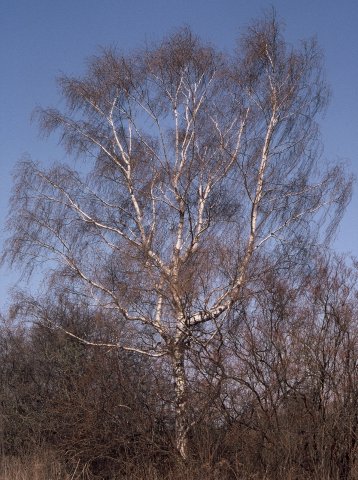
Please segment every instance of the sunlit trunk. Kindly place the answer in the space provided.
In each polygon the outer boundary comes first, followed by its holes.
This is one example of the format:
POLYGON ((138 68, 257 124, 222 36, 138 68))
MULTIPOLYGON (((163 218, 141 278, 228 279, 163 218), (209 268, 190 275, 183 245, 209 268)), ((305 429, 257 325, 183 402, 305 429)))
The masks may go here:
POLYGON ((187 408, 188 410, 187 395, 187 386, 184 362, 185 354, 183 345, 180 343, 175 346, 173 354, 173 373, 175 385, 175 437, 176 447, 183 460, 188 459, 188 415, 187 408))

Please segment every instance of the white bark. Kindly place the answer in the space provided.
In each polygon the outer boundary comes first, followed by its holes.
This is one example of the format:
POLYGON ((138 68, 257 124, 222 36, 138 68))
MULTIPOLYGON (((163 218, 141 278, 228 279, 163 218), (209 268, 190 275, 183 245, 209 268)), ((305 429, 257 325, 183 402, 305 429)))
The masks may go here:
POLYGON ((172 362, 173 364, 173 374, 175 389, 175 438, 177 451, 184 460, 187 460, 188 456, 188 410, 187 387, 187 379, 185 369, 185 352, 184 347, 179 340, 179 343, 174 346, 172 362))

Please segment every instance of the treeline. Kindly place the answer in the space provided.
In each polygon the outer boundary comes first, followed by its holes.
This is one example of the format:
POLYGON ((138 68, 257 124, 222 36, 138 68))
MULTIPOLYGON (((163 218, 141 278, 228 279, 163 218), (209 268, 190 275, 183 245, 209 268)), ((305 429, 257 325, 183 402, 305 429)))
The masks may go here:
POLYGON ((57 296, 39 305, 27 301, 27 308, 17 308, 2 322, 0 354, 1 396, 1 478, 156 479, 358 479, 357 450, 358 416, 358 330, 357 326, 358 298, 356 266, 340 258, 324 258, 320 256, 300 273, 268 270, 260 276, 255 285, 235 309, 225 327, 218 329, 210 342, 188 345, 186 367, 188 372, 189 438, 189 458, 184 463, 175 447, 174 387, 167 357, 154 358, 105 346, 89 346, 64 332, 70 332, 93 343, 114 343, 119 327, 107 313, 57 296), (11 476, 11 465, 21 460, 28 476, 11 476), (31 459, 35 458, 43 473, 31 473, 31 459))

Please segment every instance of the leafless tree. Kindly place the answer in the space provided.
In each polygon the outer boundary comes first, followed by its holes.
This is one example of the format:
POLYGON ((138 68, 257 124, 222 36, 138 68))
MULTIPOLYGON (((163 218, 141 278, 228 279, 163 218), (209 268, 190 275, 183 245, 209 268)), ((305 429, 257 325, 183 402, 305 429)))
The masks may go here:
POLYGON ((304 478, 355 478, 357 470, 356 454, 357 450, 357 305, 357 273, 349 260, 330 254, 320 255, 310 258, 310 269, 302 272, 299 280, 292 275, 271 272, 258 283, 255 294, 236 316, 236 321, 226 333, 223 351, 227 351, 228 358, 224 363, 224 387, 220 393, 222 407, 227 418, 226 437, 230 445, 230 428, 245 437, 245 445, 238 448, 237 455, 247 478, 252 474, 265 475, 273 479, 285 478, 291 475, 304 478))
MULTIPOLYGON (((289 261, 311 242, 332 232, 350 196, 351 183, 340 166, 320 166, 323 173, 318 174, 319 146, 316 116, 326 105, 328 93, 321 71, 321 54, 313 41, 303 42, 297 49, 285 44, 278 20, 271 16, 250 26, 238 45, 236 53, 229 57, 204 44, 189 29, 183 29, 154 46, 126 56, 107 50, 90 62, 87 74, 82 78, 62 77, 59 82, 67 107, 64 112, 53 109, 38 110, 43 132, 58 131, 69 155, 80 157, 77 164, 58 164, 45 168, 26 158, 17 165, 8 226, 11 232, 3 256, 12 263, 25 265, 30 273, 37 266, 44 274, 49 288, 60 288, 71 296, 84 295, 94 307, 111 310, 122 327, 111 345, 155 357, 167 355, 171 362, 176 396, 176 445, 181 457, 187 458, 190 423, 188 413, 186 358, 192 345, 207 347, 265 266, 265 257, 271 256, 272 264, 289 261)), ((95 339, 81 338, 84 343, 96 343, 95 339)))

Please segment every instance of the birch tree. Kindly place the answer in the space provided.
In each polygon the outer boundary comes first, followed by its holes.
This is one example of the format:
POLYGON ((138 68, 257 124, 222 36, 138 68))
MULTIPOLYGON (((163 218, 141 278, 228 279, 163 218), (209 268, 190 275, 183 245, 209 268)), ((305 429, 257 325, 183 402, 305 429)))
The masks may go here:
MULTIPOLYGON (((25 158, 17 165, 8 226, 10 233, 4 256, 12 263, 19 263, 31 272, 38 266, 46 279, 45 285, 87 299, 93 308, 104 309, 118 320, 118 334, 109 345, 155 357, 165 356, 170 360, 175 391, 176 447, 183 459, 189 455, 188 436, 191 425, 188 408, 186 360, 192 345, 206 347, 218 333, 269 257, 275 266, 292 261, 312 242, 320 241, 332 233, 349 199, 351 182, 339 165, 326 166, 320 162, 319 135, 316 118, 326 105, 328 93, 322 74, 322 57, 314 41, 303 42, 296 49, 286 43, 276 19, 270 17, 253 24, 242 38, 233 54, 225 55, 201 41, 189 29, 183 29, 154 46, 125 56, 109 49, 92 59, 82 78, 62 77, 58 82, 66 105, 63 111, 50 108, 37 111, 43 133, 57 132, 68 154, 69 162, 45 167, 25 158)), ((86 344, 101 343, 88 337, 79 339, 86 344)))

